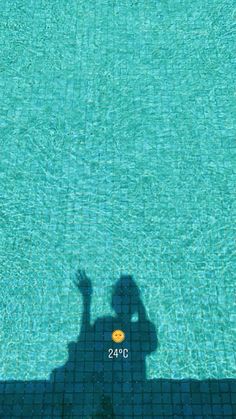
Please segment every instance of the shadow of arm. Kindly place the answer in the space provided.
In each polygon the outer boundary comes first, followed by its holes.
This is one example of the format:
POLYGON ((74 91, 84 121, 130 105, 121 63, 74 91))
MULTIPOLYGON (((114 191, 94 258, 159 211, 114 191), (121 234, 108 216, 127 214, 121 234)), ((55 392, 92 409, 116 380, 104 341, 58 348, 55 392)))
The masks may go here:
POLYGON ((91 311, 92 286, 91 280, 86 276, 85 271, 78 271, 77 276, 77 282, 75 282, 75 284, 81 293, 83 298, 83 311, 82 318, 81 329, 80 333, 87 333, 90 331, 91 327, 90 315, 91 311))
POLYGON ((158 342, 156 329, 154 325, 148 319, 146 311, 143 303, 141 299, 140 298, 139 306, 138 310, 139 320, 140 323, 144 333, 148 333, 149 342, 148 343, 148 353, 154 352, 157 348, 158 346, 158 342))

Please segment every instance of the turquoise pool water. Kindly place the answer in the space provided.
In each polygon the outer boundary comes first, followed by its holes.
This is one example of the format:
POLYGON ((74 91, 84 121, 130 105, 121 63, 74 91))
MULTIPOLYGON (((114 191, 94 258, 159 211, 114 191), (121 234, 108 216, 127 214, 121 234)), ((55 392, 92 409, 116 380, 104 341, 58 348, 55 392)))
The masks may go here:
POLYGON ((235 5, 233 1, 156 1, 152 0, 130 1, 43 1, 17 0, 13 3, 6 0, 1 15, 1 185, 0 300, 2 325, 0 379, 35 379, 48 378, 52 369, 66 362, 67 344, 79 335, 83 299, 72 284, 77 268, 85 268, 93 283, 92 319, 111 313, 111 287, 122 272, 132 274, 140 287, 143 301, 151 321, 156 325, 160 347, 147 361, 148 378, 235 378, 235 285, 233 281, 235 234, 234 218, 235 190, 235 91, 233 61, 235 54, 235 5))

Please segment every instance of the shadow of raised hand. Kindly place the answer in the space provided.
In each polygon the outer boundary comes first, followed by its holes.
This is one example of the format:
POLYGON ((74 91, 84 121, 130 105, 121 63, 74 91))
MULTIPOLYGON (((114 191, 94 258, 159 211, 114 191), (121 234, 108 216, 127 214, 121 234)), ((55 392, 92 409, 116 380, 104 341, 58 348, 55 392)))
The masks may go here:
POLYGON ((90 279, 87 275, 86 276, 85 270, 78 270, 77 274, 76 275, 76 281, 74 281, 75 286, 78 288, 84 298, 89 297, 91 298, 93 290, 92 289, 92 283, 90 279))

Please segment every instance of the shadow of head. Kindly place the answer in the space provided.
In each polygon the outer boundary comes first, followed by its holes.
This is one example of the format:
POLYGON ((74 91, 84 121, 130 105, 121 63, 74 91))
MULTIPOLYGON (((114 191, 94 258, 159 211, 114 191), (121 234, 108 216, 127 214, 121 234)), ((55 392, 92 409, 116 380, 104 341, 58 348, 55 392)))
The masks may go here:
POLYGON ((111 305, 117 316, 125 315, 131 318, 138 310, 140 302, 140 291, 136 283, 131 275, 121 275, 120 279, 116 283, 113 287, 112 297, 112 301, 111 305))

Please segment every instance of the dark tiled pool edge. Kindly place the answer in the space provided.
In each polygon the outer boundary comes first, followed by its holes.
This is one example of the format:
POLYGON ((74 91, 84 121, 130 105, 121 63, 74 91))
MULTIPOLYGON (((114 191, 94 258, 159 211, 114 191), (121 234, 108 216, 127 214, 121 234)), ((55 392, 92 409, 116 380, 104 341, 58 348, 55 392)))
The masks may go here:
POLYGON ((103 400, 97 412, 92 408, 92 404, 96 397, 96 388, 93 388, 93 395, 89 385, 79 382, 72 382, 70 385, 54 381, 0 381, 0 419, 21 418, 93 418, 97 417, 130 418, 199 418, 236 418, 236 380, 232 379, 212 380, 211 379, 202 381, 188 379, 178 380, 161 379, 159 380, 148 380, 144 383, 140 382, 128 383, 107 383, 110 388, 109 397, 106 396, 106 383, 97 383, 97 389, 100 389, 99 397, 104 394, 103 400))

